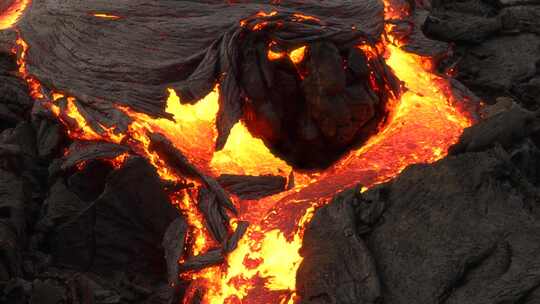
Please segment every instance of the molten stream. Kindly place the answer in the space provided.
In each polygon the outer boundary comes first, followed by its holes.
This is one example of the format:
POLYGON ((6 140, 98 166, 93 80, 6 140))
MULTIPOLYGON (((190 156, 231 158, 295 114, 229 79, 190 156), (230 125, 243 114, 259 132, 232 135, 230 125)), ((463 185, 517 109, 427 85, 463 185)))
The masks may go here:
MULTIPOLYGON (((431 60, 404 51, 387 41, 396 42, 391 38, 388 25, 384 45, 386 61, 407 89, 400 99, 392 102, 392 112, 389 122, 361 148, 351 152, 332 167, 321 172, 308 173, 294 172, 295 187, 288 191, 257 201, 244 201, 234 198, 240 215, 231 221, 233 228, 238 220, 246 220, 252 223, 237 247, 227 258, 225 264, 185 275, 192 283, 183 302, 188 303, 197 289, 203 292, 203 303, 219 304, 228 303, 270 303, 291 304, 295 302, 295 275, 302 258, 299 254, 304 229, 318 207, 328 202, 336 192, 360 184, 365 188, 387 181, 394 177, 410 164, 435 162, 445 156, 448 148, 473 121, 456 107, 460 100, 454 100, 447 80, 431 72, 431 60)), ((233 128, 224 150, 217 152, 213 149, 216 136, 215 117, 218 110, 218 88, 194 105, 181 105, 175 91, 171 88, 166 110, 173 115, 174 120, 156 119, 121 106, 117 106, 133 119, 126 133, 120 134, 107 129, 103 135, 93 130, 77 108, 76 99, 59 92, 52 92, 53 100, 48 100, 41 91, 41 83, 29 74, 25 59, 30 46, 19 36, 16 51, 20 75, 28 83, 32 97, 50 108, 64 124, 71 138, 82 140, 98 140, 126 144, 156 167, 158 174, 164 179, 175 182, 185 181, 155 153, 149 150, 149 134, 155 132, 163 134, 201 170, 212 177, 223 173, 256 175, 269 174, 288 176, 293 169, 271 153, 261 140, 253 137, 241 122, 233 128), (66 102, 65 113, 61 113, 60 101, 66 102)), ((195 200, 199 185, 194 188, 179 191, 171 195, 171 201, 181 209, 190 223, 189 255, 198 255, 217 245, 212 241, 204 227, 204 220, 197 209, 195 200)), ((407 14, 407 10, 391 8, 387 3, 385 12, 387 19, 407 14)), ((303 59, 304 47, 287 56, 294 61, 303 59)), ((110 161, 118 168, 127 157, 123 155, 110 161)), ((1 20, 16 20, 20 13, 16 17, 2 16, 1 20)), ((285 54, 269 53, 269 56, 285 56, 285 54)), ((299 15, 299 19, 311 17, 299 15)))
POLYGON ((0 12, 0 30, 4 30, 13 27, 21 17, 23 13, 30 4, 32 0, 13 0, 12 4, 6 9, 2 12, 0 12))

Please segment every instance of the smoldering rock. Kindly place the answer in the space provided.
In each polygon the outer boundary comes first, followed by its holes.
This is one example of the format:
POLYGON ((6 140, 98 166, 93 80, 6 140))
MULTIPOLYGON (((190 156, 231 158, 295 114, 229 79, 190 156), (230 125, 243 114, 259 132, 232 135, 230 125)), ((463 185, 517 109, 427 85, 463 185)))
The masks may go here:
POLYGON ((216 195, 204 188, 200 188, 198 195, 198 208, 204 216, 206 224, 206 226, 213 237, 218 243, 222 243, 226 239, 228 232, 228 217, 225 212, 216 200, 216 195))
POLYGON ((230 253, 235 250, 238 244, 239 240, 243 237, 247 230, 249 226, 249 222, 245 221, 239 221, 237 224, 236 230, 234 232, 226 241, 224 244, 223 248, 223 252, 226 254, 230 253))
POLYGON ((167 264, 168 282, 173 289, 178 286, 180 273, 179 262, 184 253, 185 240, 186 238, 188 227, 187 223, 183 217, 179 217, 170 224, 165 233, 163 238, 162 245, 164 249, 166 264, 167 264))
POLYGON ((172 168, 176 170, 180 176, 183 176, 196 179, 200 181, 210 190, 215 194, 218 201, 223 207, 228 209, 234 213, 238 213, 234 205, 228 195, 218 182, 211 177, 206 175, 201 172, 192 164, 188 160, 181 151, 180 151, 164 136, 160 134, 151 134, 150 137, 151 142, 149 148, 149 149, 158 153, 163 160, 172 168))
POLYGON ((287 181, 284 177, 280 176, 265 175, 263 176, 235 175, 225 174, 217 178, 218 183, 224 187, 228 191, 236 195, 242 199, 258 199, 281 192, 285 190, 287 181))
POLYGON ((407 25, 412 28, 409 33, 407 33, 406 39, 407 43, 402 47, 409 52, 423 56, 427 56, 431 58, 436 62, 438 62, 446 57, 450 50, 450 45, 445 42, 428 38, 422 29, 422 25, 426 23, 430 13, 428 10, 417 8, 414 12, 414 14, 410 20, 408 20, 407 25))
POLYGON ((62 170, 67 170, 74 167, 78 163, 99 159, 105 159, 103 158, 111 159, 119 155, 130 151, 129 147, 112 143, 102 142, 84 142, 75 142, 70 146, 68 151, 64 159, 62 166, 62 170))
POLYGON ((180 272, 185 272, 195 270, 200 270, 212 266, 218 265, 224 262, 224 256, 222 250, 218 248, 219 249, 214 249, 200 255, 192 257, 188 259, 184 262, 180 264, 180 272))

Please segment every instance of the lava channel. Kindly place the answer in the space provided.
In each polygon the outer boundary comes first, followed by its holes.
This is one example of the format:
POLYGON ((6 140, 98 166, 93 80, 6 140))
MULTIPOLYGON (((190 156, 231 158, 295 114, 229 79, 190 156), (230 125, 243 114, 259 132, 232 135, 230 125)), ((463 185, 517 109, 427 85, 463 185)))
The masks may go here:
MULTIPOLYGON (((302 258, 299 254, 304 228, 318 207, 328 202, 337 192, 361 184, 360 191, 393 178, 410 164, 435 162, 445 156, 450 145, 456 142, 462 131, 473 123, 472 119, 457 106, 464 101, 453 98, 448 80, 430 70, 430 59, 402 51, 387 26, 381 48, 388 64, 407 89, 400 99, 393 101, 390 120, 362 147, 349 153, 330 168, 320 172, 294 172, 295 187, 285 192, 257 201, 234 199, 240 214, 231 220, 231 226, 235 226, 238 221, 245 220, 252 223, 234 251, 230 254, 223 265, 184 275, 185 278, 192 281, 184 301, 188 303, 197 290, 203 291, 202 302, 215 304, 230 303, 296 303, 295 275, 302 258)), ((158 119, 121 107, 133 120, 123 135, 104 128, 105 132, 95 132, 78 110, 75 97, 53 91, 50 100, 43 93, 40 81, 28 73, 25 58, 30 48, 20 36, 15 50, 20 76, 28 83, 32 97, 50 109, 64 125, 71 139, 113 142, 128 145, 141 156, 145 157, 156 169, 162 179, 177 182, 186 180, 150 149, 149 133, 162 133, 202 171, 212 177, 227 173, 256 175, 269 174, 287 175, 294 169, 273 155, 260 139, 254 138, 240 122, 233 128, 224 149, 218 152, 213 149, 216 137, 215 118, 218 108, 218 88, 194 105, 181 105, 176 93, 171 88, 166 110, 173 115, 174 120, 158 119)), ((171 201, 183 211, 190 225, 190 255, 199 255, 216 245, 210 237, 196 203, 198 184, 196 188, 179 190, 171 195, 171 201)), ((386 19, 401 17, 409 13, 406 9, 396 9, 385 3, 386 19)), ((2 25, 10 28, 20 16, 19 9, 7 16, 1 15, 2 25)), ((127 157, 111 160, 117 167, 127 157)), ((22 5, 29 1, 14 1, 22 5)))

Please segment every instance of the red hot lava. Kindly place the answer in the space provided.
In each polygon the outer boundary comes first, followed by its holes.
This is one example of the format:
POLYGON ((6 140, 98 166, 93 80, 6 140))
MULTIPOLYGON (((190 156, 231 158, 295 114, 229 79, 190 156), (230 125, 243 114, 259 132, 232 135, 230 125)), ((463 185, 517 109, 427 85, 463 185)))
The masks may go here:
MULTIPOLYGON (((449 82, 429 69, 430 59, 405 52, 391 35, 391 26, 387 26, 380 49, 371 52, 383 52, 387 63, 404 84, 406 91, 399 99, 391 101, 391 118, 364 146, 350 153, 330 168, 323 171, 310 173, 294 172, 296 185, 293 189, 258 201, 235 200, 240 215, 230 221, 233 228, 239 220, 248 220, 251 225, 235 251, 228 256, 225 264, 185 275, 192 283, 184 302, 188 304, 196 289, 203 292, 203 303, 295 303, 296 271, 302 259, 298 252, 302 242, 303 231, 317 207, 327 203, 335 193, 360 183, 365 188, 390 180, 410 164, 434 162, 446 155, 448 147, 456 141, 463 129, 471 125, 472 120, 455 106, 460 102, 452 97, 449 82)), ((183 181, 158 155, 149 149, 149 134, 155 132, 163 134, 196 165, 207 174, 214 176, 225 173, 258 175, 265 174, 288 175, 292 168, 271 153, 261 140, 253 137, 242 123, 238 123, 232 130, 225 148, 217 153, 213 149, 216 136, 215 119, 218 108, 218 88, 194 105, 181 105, 174 90, 170 89, 167 111, 174 116, 174 121, 154 118, 119 107, 133 119, 125 135, 107 132, 103 135, 93 130, 77 109, 74 97, 54 91, 50 100, 42 93, 40 81, 28 73, 25 58, 30 48, 20 36, 16 48, 20 76, 28 83, 32 97, 50 108, 64 125, 72 138, 80 140, 97 140, 127 144, 153 164, 161 177, 166 180, 183 181), (64 113, 56 103, 64 99, 67 105, 64 113)), ((197 189, 181 190, 171 195, 171 201, 183 211, 191 226, 189 255, 198 255, 217 245, 210 238, 196 204, 197 189)), ((30 1, 20 0, 14 2, 17 7, 0 15, 0 28, 12 27, 30 1)), ((395 8, 386 3, 386 19, 408 14, 406 8, 395 8)), ((299 49, 289 55, 269 52, 268 56, 289 57, 291 61, 302 60, 303 50, 299 49)), ((110 161, 120 166, 126 155, 110 161)), ((97 18, 109 18, 122 21, 114 15, 102 15, 97 18)), ((299 18, 314 18, 299 14, 299 18)))

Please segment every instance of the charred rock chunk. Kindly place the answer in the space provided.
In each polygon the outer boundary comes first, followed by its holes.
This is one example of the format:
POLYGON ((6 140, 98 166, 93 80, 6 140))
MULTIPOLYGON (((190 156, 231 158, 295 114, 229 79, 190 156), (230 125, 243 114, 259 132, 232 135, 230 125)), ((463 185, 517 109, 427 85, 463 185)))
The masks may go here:
MULTIPOLYGON (((361 31, 351 30, 350 26, 337 23, 330 25, 316 18, 300 18, 289 11, 271 15, 257 14, 244 19, 240 26, 233 26, 207 49, 206 58, 219 57, 218 61, 209 60, 208 64, 216 66, 214 78, 219 80, 220 86, 219 110, 217 120, 218 136, 216 146, 218 150, 222 148, 233 125, 240 120, 246 124, 250 132, 261 139, 276 153, 297 167, 306 168, 325 168, 353 145, 363 142, 376 130, 377 123, 387 116, 386 103, 390 97, 399 95, 399 85, 395 77, 377 52, 375 45, 376 39, 361 31), (363 86, 363 92, 358 89, 350 86, 363 86)), ((196 82, 191 90, 189 79, 177 87, 181 94, 189 96, 191 91, 200 88, 196 82)), ((203 73, 206 79, 211 68, 199 65, 193 75, 203 73)))
POLYGON ((180 273, 179 262, 184 253, 185 239, 187 234, 188 226, 184 218, 179 217, 170 224, 165 233, 163 238, 162 245, 164 249, 166 263, 167 265, 168 282, 172 288, 177 286, 179 282, 179 277, 180 273))
POLYGON ((111 159, 121 154, 129 151, 130 149, 125 146, 111 143, 101 142, 74 142, 70 147, 62 165, 63 170, 71 169, 72 168, 79 163, 95 160, 104 159, 111 159))
POLYGON ((216 201, 216 195, 204 188, 200 188, 198 195, 198 207, 202 214, 204 215, 207 228, 214 238, 218 243, 222 243, 227 237, 228 231, 228 217, 225 210, 221 208, 220 204, 216 201))
POLYGON ((94 225, 96 251, 93 266, 96 271, 108 273, 115 270, 138 273, 144 273, 152 277, 161 277, 166 271, 163 248, 161 246, 162 239, 170 223, 179 216, 178 212, 171 204, 168 197, 162 189, 160 180, 153 167, 139 157, 127 161, 124 167, 113 172, 109 177, 103 194, 94 202, 95 216, 95 227, 94 225))
POLYGON ((365 243, 358 235, 356 230, 357 224, 355 207, 360 203, 354 190, 350 190, 337 196, 330 204, 318 210, 306 229, 300 254, 304 257, 297 273, 297 288, 298 294, 301 298, 301 303, 351 303, 378 303, 381 295, 381 289, 373 257, 365 243))
POLYGON ((284 191, 286 186, 287 181, 284 177, 267 175, 263 176, 253 176, 233 175, 225 174, 220 176, 217 180, 225 189, 243 199, 257 199, 284 191))
POLYGON ((52 187, 48 197, 44 203, 45 215, 40 221, 37 228, 41 232, 46 233, 48 246, 53 259, 53 263, 59 266, 69 267, 83 271, 91 267, 95 249, 94 238, 95 211, 94 206, 81 200, 80 198, 69 190, 62 180, 58 180, 52 187))
POLYGON ((378 199, 387 206, 382 220, 366 238, 376 263, 385 304, 441 302, 450 303, 479 303, 505 301, 512 303, 535 303, 528 300, 528 294, 536 294, 540 276, 538 255, 540 251, 540 230, 538 208, 539 192, 520 176, 518 169, 513 165, 508 154, 500 147, 482 152, 461 154, 455 157, 450 157, 432 165, 416 165, 408 168, 394 181, 368 192, 383 190, 388 194, 378 199))

